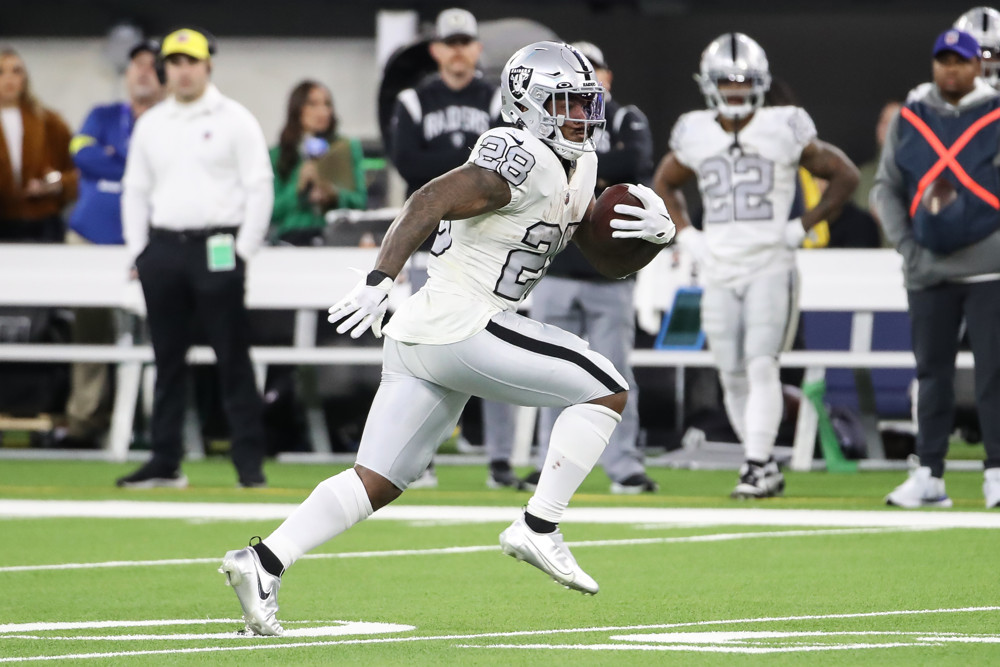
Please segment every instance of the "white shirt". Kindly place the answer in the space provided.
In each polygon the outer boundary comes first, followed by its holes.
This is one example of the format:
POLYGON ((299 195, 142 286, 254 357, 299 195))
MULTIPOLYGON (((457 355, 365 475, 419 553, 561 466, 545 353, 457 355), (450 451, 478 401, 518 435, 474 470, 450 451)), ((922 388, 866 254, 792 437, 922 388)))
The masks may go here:
POLYGON ((123 180, 122 213, 124 237, 132 259, 147 245, 150 226, 172 230, 198 229, 221 226, 240 226, 234 249, 246 260, 261 247, 269 224, 273 202, 273 174, 265 139, 258 121, 240 104, 222 95, 211 83, 198 100, 184 105, 172 97, 151 108, 139 118, 131 138, 123 180))
POLYGON ((385 329, 386 335, 398 341, 410 343, 445 344, 464 340, 481 331, 498 311, 515 310, 550 266, 553 257, 568 244, 592 200, 597 172, 597 156, 587 152, 579 158, 568 179, 563 163, 548 146, 522 129, 494 128, 481 135, 467 161, 495 172, 506 180, 511 192, 511 201, 500 209, 464 220, 442 221, 428 261, 428 283, 398 309, 385 329))
POLYGON ((0 110, 0 121, 8 150, 9 158, 15 182, 21 183, 23 143, 23 122, 20 107, 11 107, 0 110))
POLYGON ((798 106, 761 107, 736 137, 722 128, 714 110, 699 110, 682 115, 672 130, 670 146, 678 160, 696 173, 704 209, 703 228, 709 253, 705 268, 706 280, 711 284, 738 285, 761 273, 790 269, 794 264, 794 251, 785 244, 784 233, 795 196, 800 156, 804 147, 816 138, 816 129, 809 115, 798 106))

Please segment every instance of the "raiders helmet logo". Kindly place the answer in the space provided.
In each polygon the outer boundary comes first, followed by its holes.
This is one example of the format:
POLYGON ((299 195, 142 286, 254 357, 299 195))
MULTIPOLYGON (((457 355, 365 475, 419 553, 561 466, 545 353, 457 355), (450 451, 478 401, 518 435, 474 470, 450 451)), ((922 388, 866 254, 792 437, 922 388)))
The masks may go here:
POLYGON ((527 84, 530 79, 533 72, 533 68, 520 66, 510 69, 508 83, 512 96, 516 99, 520 99, 525 94, 527 84))

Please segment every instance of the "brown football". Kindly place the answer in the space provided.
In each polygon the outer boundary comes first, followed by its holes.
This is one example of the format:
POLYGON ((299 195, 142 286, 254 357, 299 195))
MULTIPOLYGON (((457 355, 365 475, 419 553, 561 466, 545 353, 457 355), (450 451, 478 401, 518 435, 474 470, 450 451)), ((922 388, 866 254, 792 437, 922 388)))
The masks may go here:
POLYGON ((957 198, 957 191, 955 187, 947 178, 942 176, 934 180, 925 190, 921 198, 921 203, 932 215, 936 215, 957 198))
POLYGON ((591 214, 591 222, 595 239, 601 242, 610 244, 608 250, 615 253, 621 252, 626 253, 638 243, 646 243, 640 239, 621 239, 613 238, 611 233, 615 231, 610 224, 611 219, 635 219, 631 217, 615 212, 614 208, 618 203, 634 206, 643 207, 642 202, 628 191, 627 184, 618 184, 606 188, 597 199, 591 214))

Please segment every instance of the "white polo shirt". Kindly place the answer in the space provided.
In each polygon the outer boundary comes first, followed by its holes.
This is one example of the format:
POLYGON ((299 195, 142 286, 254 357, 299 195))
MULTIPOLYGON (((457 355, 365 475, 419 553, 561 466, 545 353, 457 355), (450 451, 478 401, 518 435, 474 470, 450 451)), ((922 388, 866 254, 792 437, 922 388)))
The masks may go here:
POLYGON ((174 230, 201 229, 220 226, 239 226, 235 251, 246 260, 262 245, 270 220, 273 202, 273 174, 265 138, 257 120, 245 107, 222 94, 211 83, 197 101, 185 104, 170 97, 140 116, 131 138, 123 180, 122 213, 124 239, 133 259, 147 246, 150 227, 174 230))

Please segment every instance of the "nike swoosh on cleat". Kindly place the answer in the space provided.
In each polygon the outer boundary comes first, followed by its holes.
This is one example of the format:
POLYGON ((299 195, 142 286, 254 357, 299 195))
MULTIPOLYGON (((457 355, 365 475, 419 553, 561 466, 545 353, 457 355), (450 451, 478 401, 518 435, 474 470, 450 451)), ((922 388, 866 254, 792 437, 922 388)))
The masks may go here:
POLYGON ((256 579, 258 589, 258 593, 261 600, 266 600, 270 597, 270 592, 265 593, 261 585, 259 577, 256 579))

